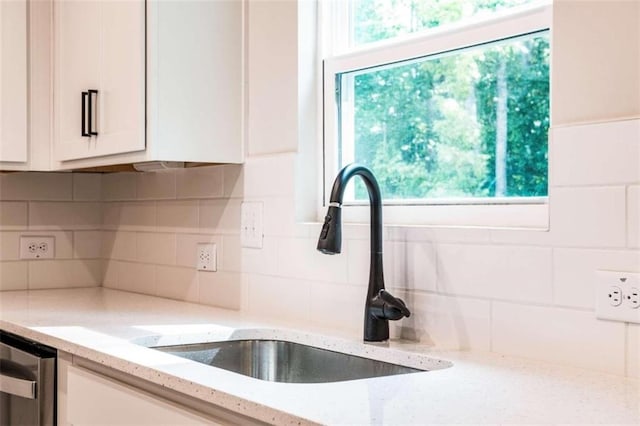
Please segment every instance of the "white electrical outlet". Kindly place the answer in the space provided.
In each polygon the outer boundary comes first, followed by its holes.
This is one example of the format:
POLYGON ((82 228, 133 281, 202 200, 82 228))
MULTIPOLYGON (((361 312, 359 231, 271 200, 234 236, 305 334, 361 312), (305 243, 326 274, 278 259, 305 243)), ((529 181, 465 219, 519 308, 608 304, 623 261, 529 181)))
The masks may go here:
POLYGON ((610 305, 615 307, 621 305, 622 301, 622 290, 617 286, 611 286, 609 289, 607 297, 608 297, 610 305))
POLYGON ((51 259, 55 257, 55 236, 40 236, 22 235, 20 238, 20 259, 51 259))
POLYGON ((242 247, 258 248, 262 248, 263 244, 263 202, 243 202, 241 206, 241 243, 242 247))
POLYGON ((596 290, 596 317, 600 319, 614 320, 623 322, 640 323, 640 273, 632 273, 612 271, 598 271, 598 282, 596 290))
POLYGON ((634 309, 640 309, 640 287, 631 287, 627 293, 624 298, 624 302, 629 308, 634 309))
POLYGON ((204 271, 212 271, 212 272, 217 270, 217 252, 216 245, 212 243, 197 243, 197 270, 204 271))

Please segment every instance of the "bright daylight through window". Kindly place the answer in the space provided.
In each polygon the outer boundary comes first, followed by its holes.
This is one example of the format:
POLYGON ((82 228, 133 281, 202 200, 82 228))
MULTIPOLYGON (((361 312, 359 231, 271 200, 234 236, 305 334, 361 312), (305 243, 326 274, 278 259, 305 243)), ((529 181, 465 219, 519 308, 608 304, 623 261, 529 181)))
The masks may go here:
MULTIPOLYGON (((325 111, 325 146, 327 181, 342 166, 355 161, 370 167, 378 179, 386 204, 544 203, 547 197, 549 108, 550 6, 531 0, 330 0, 331 46, 324 65, 325 111)), ((359 181, 346 200, 357 202, 367 198, 366 189, 359 181)))

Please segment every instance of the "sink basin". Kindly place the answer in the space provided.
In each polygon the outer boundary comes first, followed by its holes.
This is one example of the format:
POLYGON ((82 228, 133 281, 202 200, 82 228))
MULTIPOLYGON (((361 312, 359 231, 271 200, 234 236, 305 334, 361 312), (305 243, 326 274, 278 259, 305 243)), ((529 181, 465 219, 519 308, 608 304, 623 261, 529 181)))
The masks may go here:
POLYGON ((157 346, 152 348, 163 352, 258 379, 268 381, 288 383, 325 383, 422 372, 426 371, 385 362, 318 348, 302 344, 279 340, 261 340, 253 339, 165 346, 157 346))

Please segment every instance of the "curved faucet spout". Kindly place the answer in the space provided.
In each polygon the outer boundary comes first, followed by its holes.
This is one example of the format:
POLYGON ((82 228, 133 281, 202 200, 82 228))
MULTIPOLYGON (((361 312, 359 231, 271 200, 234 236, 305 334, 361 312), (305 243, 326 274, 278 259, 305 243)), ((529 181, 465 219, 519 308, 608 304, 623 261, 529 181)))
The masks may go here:
POLYGON ((316 248, 324 254, 336 254, 341 252, 341 211, 344 192, 348 182, 353 177, 357 175, 362 178, 368 191, 370 204, 370 224, 371 258, 369 283, 365 307, 364 336, 364 341, 381 341, 388 340, 389 336, 388 320, 397 320, 405 316, 409 317, 410 313, 403 301, 392 296, 385 290, 383 273, 382 242, 382 199, 380 189, 376 179, 371 170, 360 164, 351 164, 344 167, 338 174, 334 182, 331 192, 329 206, 316 248))

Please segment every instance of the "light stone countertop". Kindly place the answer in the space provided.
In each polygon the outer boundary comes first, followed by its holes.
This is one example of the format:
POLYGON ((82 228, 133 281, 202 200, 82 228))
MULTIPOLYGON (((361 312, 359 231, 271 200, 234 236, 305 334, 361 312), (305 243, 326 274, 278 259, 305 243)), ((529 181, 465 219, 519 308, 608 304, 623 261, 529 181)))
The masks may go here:
POLYGON ((251 318, 237 312, 119 291, 99 288, 91 289, 0 292, 0 328, 57 348, 62 351, 90 360, 250 417, 275 424, 422 424, 445 423, 558 424, 640 424, 640 383, 636 380, 569 367, 491 354, 456 351, 439 351, 424 346, 394 341, 386 347, 362 344, 359 336, 336 336, 337 332, 321 334, 306 327, 297 330, 270 320, 251 318), (409 365, 438 368, 430 372, 323 384, 290 384, 267 382, 179 358, 143 346, 153 344, 168 344, 243 338, 277 338, 283 339, 409 365), (452 362, 453 367, 445 368, 447 361, 452 362))

